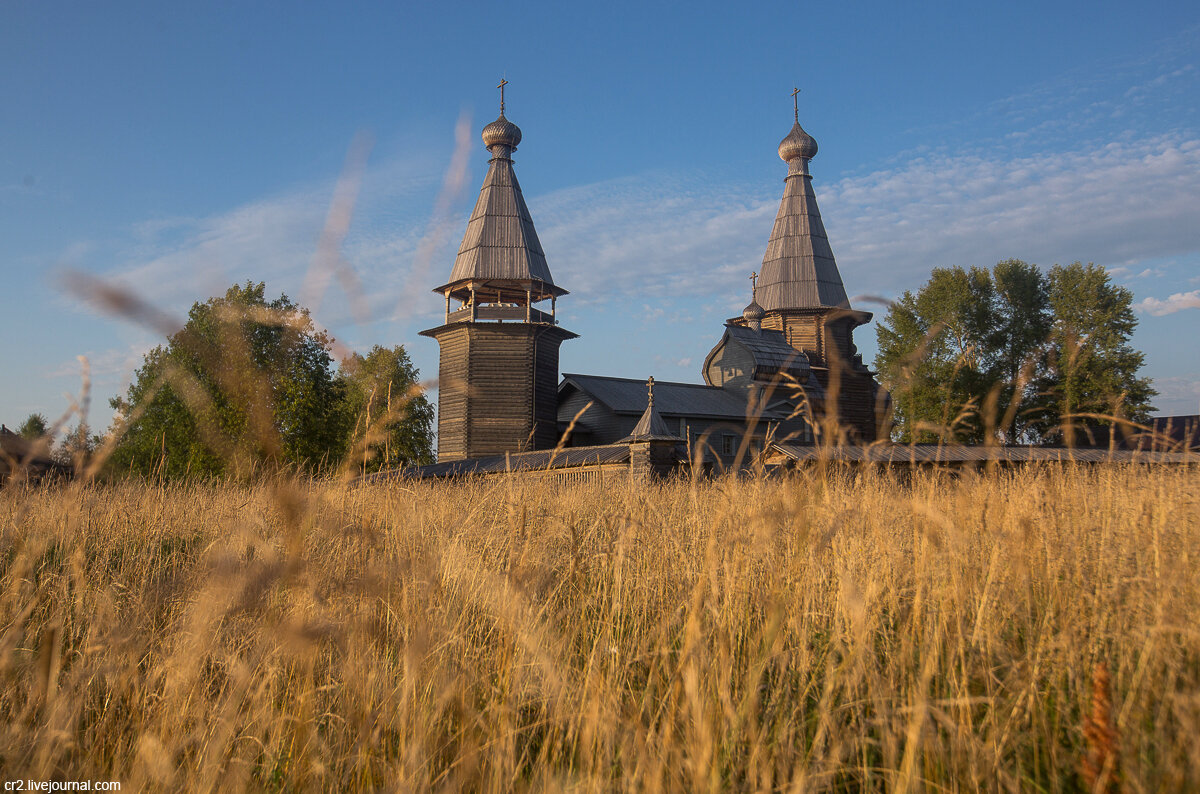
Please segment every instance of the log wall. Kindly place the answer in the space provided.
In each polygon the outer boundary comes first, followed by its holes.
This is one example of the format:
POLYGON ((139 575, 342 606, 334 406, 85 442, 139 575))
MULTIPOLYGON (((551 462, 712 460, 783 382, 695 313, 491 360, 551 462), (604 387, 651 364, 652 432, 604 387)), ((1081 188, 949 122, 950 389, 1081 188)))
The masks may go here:
POLYGON ((440 344, 438 437, 438 462, 554 447, 557 440, 557 411, 558 353, 561 342, 572 335, 554 326, 536 323, 465 322, 449 324, 430 333, 440 344))

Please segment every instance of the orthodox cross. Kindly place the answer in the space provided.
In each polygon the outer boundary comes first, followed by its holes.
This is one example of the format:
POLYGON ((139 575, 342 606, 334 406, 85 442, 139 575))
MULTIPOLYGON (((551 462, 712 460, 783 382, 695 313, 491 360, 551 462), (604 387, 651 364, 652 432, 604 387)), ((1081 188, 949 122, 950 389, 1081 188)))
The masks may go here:
POLYGON ((504 91, 505 86, 510 82, 503 78, 497 87, 500 89, 501 95, 500 111, 503 115, 505 106, 504 91))
POLYGON ((654 379, 651 375, 648 380, 648 407, 653 407, 653 397, 654 379))
POLYGON ((791 94, 793 98, 794 102, 794 110, 795 120, 798 124, 798 95, 801 90, 796 86, 791 94))
POLYGON ((757 272, 752 272, 751 276, 749 277, 752 282, 752 297, 756 297, 756 282, 759 275, 757 272))

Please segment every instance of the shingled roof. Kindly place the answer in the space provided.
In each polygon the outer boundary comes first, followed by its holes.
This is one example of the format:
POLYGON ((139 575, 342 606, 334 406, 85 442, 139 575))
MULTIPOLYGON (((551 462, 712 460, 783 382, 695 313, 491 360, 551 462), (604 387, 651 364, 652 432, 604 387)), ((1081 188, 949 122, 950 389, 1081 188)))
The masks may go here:
POLYGON ((69 467, 55 461, 48 456, 49 444, 46 440, 36 443, 28 440, 4 426, 0 426, 0 482, 4 482, 15 472, 23 474, 31 479, 36 480, 49 475, 69 475, 71 471, 69 467))
POLYGON ((653 377, 648 380, 648 398, 646 408, 639 421, 629 436, 620 440, 624 442, 661 441, 683 441, 684 439, 671 431, 655 407, 655 401, 653 388, 655 384, 653 377))
MULTIPOLYGON (((802 156, 810 151, 802 147, 788 145, 799 123, 780 146, 780 155, 789 165, 785 189, 764 257, 757 289, 757 300, 766 311, 799 308, 830 308, 851 309, 850 304, 827 237, 808 171, 809 157, 802 156)), ((815 153, 815 141, 810 152, 815 153)))
POLYGON ((471 282, 521 282, 532 285, 535 292, 543 296, 567 294, 565 290, 555 286, 549 267, 515 173, 510 153, 520 139, 519 129, 502 117, 485 128, 484 137, 493 156, 476 204, 468 222, 448 283, 434 291, 441 292, 471 282), (502 119, 516 136, 501 140, 490 138, 487 133, 502 119))
POLYGON ((771 329, 755 330, 747 327, 735 325, 726 325, 725 336, 735 340, 746 347, 752 354, 758 367, 776 370, 807 370, 810 365, 806 354, 787 343, 783 332, 771 329))
MULTIPOLYGON (((706 385, 659 381, 655 380, 655 412, 665 416, 686 416, 745 421, 747 413, 747 392, 739 389, 725 389, 706 385)), ((564 389, 576 388, 605 405, 614 413, 640 415, 645 411, 647 400, 645 380, 565 373, 559 387, 560 405, 564 389)), ((781 409, 769 409, 760 416, 765 419, 783 419, 789 414, 781 409)))

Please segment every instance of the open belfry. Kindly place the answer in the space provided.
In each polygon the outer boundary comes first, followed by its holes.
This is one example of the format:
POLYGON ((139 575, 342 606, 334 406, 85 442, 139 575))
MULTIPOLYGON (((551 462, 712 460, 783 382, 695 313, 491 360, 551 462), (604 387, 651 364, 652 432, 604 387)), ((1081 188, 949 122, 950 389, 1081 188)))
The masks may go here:
POLYGON ((511 157, 523 138, 520 128, 504 117, 504 81, 501 82, 501 115, 482 130, 482 139, 492 158, 447 283, 433 290, 446 298, 444 324, 420 333, 435 338, 440 345, 438 432, 438 458, 440 462, 554 447, 557 441, 557 392, 560 343, 577 335, 555 324, 556 299, 568 292, 555 285, 518 182, 511 157), (549 299, 549 314, 534 306, 549 299))
MULTIPOLYGON (((880 436, 888 399, 853 344, 853 329, 869 322, 873 314, 851 308, 817 205, 809 165, 817 152, 817 142, 798 124, 797 88, 792 94, 794 101, 794 125, 777 149, 780 157, 788 166, 784 192, 767 246, 752 302, 740 316, 727 321, 732 325, 781 331, 786 344, 803 354, 824 395, 814 402, 818 421, 822 416, 834 419, 846 442, 870 443, 880 436)), ((710 369, 706 368, 704 378, 713 386, 710 369)))

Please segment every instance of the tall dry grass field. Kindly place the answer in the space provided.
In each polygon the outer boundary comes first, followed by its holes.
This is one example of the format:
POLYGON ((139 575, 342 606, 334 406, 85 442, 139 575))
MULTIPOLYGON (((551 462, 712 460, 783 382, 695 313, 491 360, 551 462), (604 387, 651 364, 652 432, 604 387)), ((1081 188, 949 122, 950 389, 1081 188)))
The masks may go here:
POLYGON ((905 483, 877 473, 642 485, 561 486, 529 478, 362 487, 278 481, 255 486, 130 484, 5 491, 0 497, 0 705, 3 778, 119 779, 127 790, 822 790, 1179 791, 1200 785, 1200 575, 1200 478, 1193 469, 1105 467, 962 475, 919 474, 905 483))

